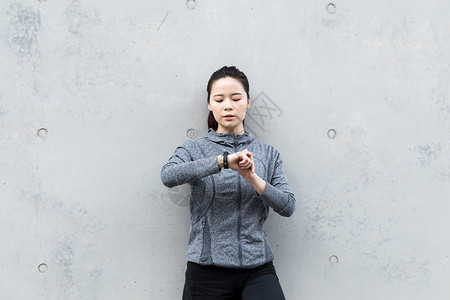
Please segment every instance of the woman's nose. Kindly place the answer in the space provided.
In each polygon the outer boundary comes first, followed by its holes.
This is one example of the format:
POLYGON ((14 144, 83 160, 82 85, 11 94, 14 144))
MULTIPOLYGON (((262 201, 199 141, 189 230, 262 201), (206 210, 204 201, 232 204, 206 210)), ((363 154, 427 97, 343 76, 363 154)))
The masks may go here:
POLYGON ((231 100, 225 100, 225 104, 224 109, 227 110, 231 110, 233 109, 232 102, 231 100))
POLYGON ((225 109, 228 110, 232 110, 233 108, 233 101, 231 99, 227 99, 226 101, 225 99, 225 109))

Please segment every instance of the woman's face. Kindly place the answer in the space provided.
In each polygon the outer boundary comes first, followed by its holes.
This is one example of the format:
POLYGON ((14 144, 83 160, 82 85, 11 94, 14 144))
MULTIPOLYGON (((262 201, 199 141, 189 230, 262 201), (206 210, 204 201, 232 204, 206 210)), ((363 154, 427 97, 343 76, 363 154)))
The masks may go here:
POLYGON ((225 77, 215 81, 212 85, 210 97, 208 106, 209 110, 213 112, 214 117, 218 123, 218 127, 217 132, 220 133, 243 134, 244 132, 243 121, 246 115, 246 111, 250 106, 250 99, 248 99, 247 95, 241 83, 236 79, 229 77, 225 77))

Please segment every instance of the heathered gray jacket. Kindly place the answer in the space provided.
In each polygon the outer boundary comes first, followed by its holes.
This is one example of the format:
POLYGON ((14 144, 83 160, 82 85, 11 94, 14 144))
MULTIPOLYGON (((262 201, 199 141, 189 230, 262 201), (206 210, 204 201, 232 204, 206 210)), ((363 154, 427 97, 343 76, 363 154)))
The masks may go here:
POLYGON ((256 267, 273 260, 273 253, 269 246, 268 239, 263 229, 263 225, 268 215, 270 207, 276 212, 283 216, 290 216, 295 210, 295 199, 283 170, 279 152, 271 146, 257 142, 250 133, 239 135, 217 133, 211 128, 208 133, 200 139, 187 141, 177 148, 174 154, 162 168, 161 179, 164 185, 172 187, 189 182, 191 187, 190 208, 190 235, 187 251, 187 260, 193 262, 205 265, 212 265, 225 267, 244 268, 256 267), (259 196, 251 185, 244 180, 236 171, 229 169, 218 169, 216 158, 225 151, 232 153, 246 149, 254 154, 255 172, 266 181, 266 188, 263 194, 259 196))

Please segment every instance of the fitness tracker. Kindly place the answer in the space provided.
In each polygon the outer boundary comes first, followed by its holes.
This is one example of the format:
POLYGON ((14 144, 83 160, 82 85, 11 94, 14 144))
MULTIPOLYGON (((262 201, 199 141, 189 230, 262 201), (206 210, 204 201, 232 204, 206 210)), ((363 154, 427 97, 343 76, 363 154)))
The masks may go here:
POLYGON ((230 154, 226 151, 224 151, 223 154, 223 168, 225 169, 229 169, 228 162, 228 154, 230 154))

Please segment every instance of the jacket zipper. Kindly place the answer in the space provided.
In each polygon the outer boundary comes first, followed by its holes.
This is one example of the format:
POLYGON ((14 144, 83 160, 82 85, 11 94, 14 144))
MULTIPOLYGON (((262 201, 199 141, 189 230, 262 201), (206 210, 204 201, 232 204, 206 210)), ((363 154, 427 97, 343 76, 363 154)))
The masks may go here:
MULTIPOLYGON (((238 202, 237 200, 238 208, 237 231, 238 246, 238 250, 239 264, 241 268, 242 266, 242 253, 241 232, 241 227, 242 219, 241 221, 242 216, 241 209, 241 184, 240 175, 238 172, 237 176, 238 184, 238 191, 237 196, 238 194, 238 202)), ((234 148, 235 152, 238 152, 238 144, 237 137, 235 137, 234 148)))

